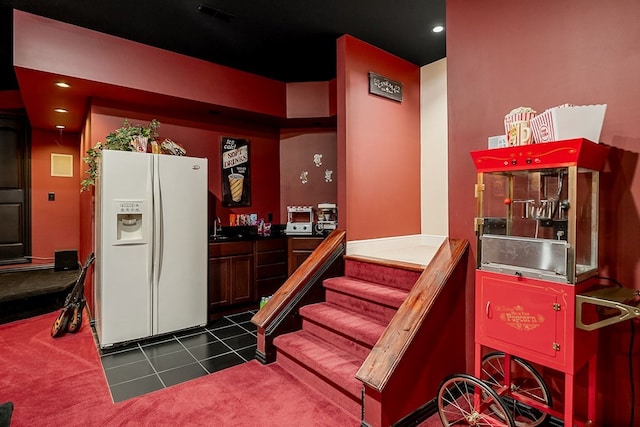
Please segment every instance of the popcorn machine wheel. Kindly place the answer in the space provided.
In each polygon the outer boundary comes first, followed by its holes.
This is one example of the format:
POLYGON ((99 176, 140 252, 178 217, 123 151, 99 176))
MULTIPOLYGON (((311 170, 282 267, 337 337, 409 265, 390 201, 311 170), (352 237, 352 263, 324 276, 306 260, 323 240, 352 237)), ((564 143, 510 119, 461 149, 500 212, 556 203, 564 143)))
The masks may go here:
POLYGON ((597 270, 599 173, 608 154, 608 147, 583 139, 574 139, 547 143, 484 150, 471 153, 478 172, 476 188, 478 216, 475 220, 478 253, 475 286, 475 354, 474 375, 456 374, 443 379, 437 395, 438 410, 443 425, 542 426, 551 416, 563 419, 566 426, 589 425, 598 421, 596 410, 596 388, 598 329, 640 315, 638 291, 600 287, 597 270), (534 365, 564 374, 564 403, 561 411, 554 408, 550 391, 534 365), (576 373, 584 368, 587 376, 586 421, 579 421, 574 413, 574 382, 576 373))

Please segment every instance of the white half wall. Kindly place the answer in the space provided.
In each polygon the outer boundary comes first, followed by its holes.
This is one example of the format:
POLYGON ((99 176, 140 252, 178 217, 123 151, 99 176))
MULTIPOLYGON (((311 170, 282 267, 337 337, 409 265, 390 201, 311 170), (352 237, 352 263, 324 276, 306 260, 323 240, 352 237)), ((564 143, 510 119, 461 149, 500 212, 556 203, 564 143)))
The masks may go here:
POLYGON ((446 58, 421 67, 421 97, 420 101, 421 121, 421 234, 425 235, 448 236, 448 127, 447 104, 447 65, 446 58))

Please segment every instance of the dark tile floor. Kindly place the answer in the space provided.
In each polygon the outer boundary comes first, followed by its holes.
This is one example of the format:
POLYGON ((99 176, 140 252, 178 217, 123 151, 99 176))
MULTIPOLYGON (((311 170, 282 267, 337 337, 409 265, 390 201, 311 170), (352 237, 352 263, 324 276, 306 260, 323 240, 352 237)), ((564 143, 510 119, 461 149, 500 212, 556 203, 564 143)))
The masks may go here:
POLYGON ((200 377, 254 359, 257 342, 255 325, 250 322, 256 311, 248 311, 243 313, 226 316, 210 323, 206 327, 182 332, 107 350, 99 350, 102 363, 114 403, 200 377))

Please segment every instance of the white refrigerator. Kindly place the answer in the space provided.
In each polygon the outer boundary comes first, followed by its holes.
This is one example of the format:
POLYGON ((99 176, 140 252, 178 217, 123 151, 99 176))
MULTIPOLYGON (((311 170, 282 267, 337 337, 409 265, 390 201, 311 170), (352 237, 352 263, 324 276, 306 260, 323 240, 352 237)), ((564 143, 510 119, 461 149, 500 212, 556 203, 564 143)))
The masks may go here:
POLYGON ((101 348, 194 327, 205 325, 208 319, 207 292, 207 256, 208 228, 207 219, 208 197, 207 159, 178 156, 104 150, 101 157, 100 176, 97 181, 95 202, 96 250, 94 299, 94 323, 101 348))

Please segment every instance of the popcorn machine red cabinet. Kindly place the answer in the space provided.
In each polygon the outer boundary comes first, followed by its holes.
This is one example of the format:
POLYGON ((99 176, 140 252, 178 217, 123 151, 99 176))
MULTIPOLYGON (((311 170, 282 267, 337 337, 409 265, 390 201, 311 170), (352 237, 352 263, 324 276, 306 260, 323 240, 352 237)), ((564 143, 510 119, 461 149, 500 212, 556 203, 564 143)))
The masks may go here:
POLYGON ((471 154, 477 170, 476 194, 478 213, 475 223, 477 238, 477 265, 475 289, 475 376, 490 382, 494 375, 502 376, 493 386, 498 395, 504 391, 515 366, 537 384, 539 391, 517 400, 534 409, 526 415, 511 413, 517 426, 541 425, 550 415, 563 419, 568 427, 577 423, 574 414, 574 376, 580 369, 588 368, 587 421, 596 422, 595 398, 596 362, 598 331, 576 328, 576 296, 595 285, 598 265, 598 213, 599 175, 608 154, 608 147, 583 139, 574 139, 555 142, 477 151, 471 154), (564 373, 565 383, 563 413, 552 409, 550 392, 529 361, 564 373))

